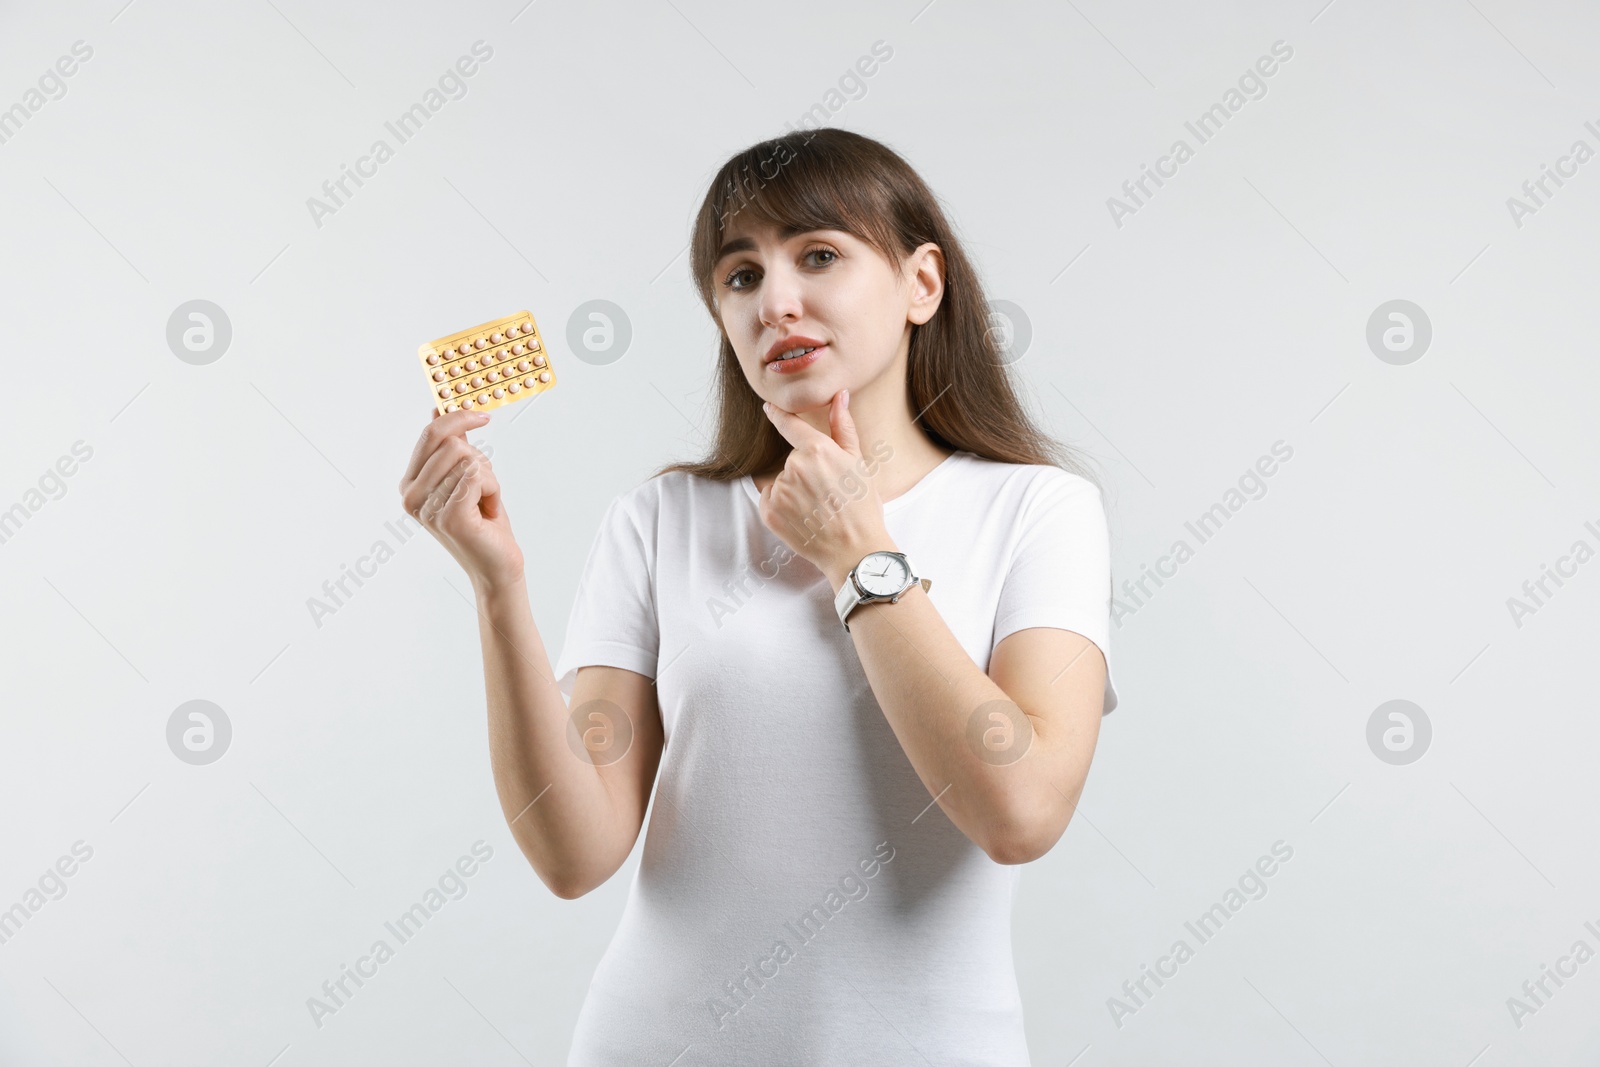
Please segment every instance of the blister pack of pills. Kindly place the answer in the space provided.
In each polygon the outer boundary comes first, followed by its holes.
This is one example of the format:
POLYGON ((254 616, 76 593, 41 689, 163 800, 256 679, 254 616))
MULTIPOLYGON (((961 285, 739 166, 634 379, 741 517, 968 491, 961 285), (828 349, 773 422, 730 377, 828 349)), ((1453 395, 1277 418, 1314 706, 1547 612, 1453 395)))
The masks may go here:
POLYGON ((554 387, 556 380, 535 322, 529 311, 522 311, 419 346, 419 355, 440 414, 461 410, 486 410, 524 399, 554 387))

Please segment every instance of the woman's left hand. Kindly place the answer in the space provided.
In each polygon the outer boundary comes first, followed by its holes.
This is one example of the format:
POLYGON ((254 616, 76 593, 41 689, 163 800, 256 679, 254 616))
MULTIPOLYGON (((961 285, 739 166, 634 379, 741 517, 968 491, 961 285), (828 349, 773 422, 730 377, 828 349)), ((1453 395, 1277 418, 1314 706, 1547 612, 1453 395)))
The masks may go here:
POLYGON ((820 432, 798 416, 768 403, 764 408, 778 430, 793 447, 773 484, 761 490, 759 510, 763 523, 789 547, 817 567, 837 590, 858 561, 870 551, 893 548, 884 522, 883 506, 862 455, 856 428, 848 409, 848 390, 840 390, 831 401, 829 411, 830 436, 820 432))

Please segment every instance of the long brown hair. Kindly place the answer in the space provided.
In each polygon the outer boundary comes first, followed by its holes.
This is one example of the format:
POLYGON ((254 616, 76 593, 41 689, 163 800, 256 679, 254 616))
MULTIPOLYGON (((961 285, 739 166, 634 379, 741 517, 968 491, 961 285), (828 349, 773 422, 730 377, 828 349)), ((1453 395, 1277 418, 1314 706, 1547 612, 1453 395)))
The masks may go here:
POLYGON ((797 131, 753 145, 729 158, 712 181, 694 224, 689 260, 697 289, 721 336, 716 386, 718 422, 710 453, 703 461, 669 463, 651 477, 679 470, 723 481, 772 470, 783 462, 791 448, 763 412, 760 398, 747 382, 718 314, 712 273, 725 230, 736 216, 782 228, 835 229, 852 234, 898 265, 921 244, 932 241, 943 252, 945 290, 939 307, 926 323, 912 327, 907 367, 909 401, 920 428, 938 446, 1008 463, 1054 465, 1098 483, 1074 452, 1036 427, 1021 405, 989 323, 988 305, 978 276, 931 190, 905 160, 880 142, 844 129, 797 131))

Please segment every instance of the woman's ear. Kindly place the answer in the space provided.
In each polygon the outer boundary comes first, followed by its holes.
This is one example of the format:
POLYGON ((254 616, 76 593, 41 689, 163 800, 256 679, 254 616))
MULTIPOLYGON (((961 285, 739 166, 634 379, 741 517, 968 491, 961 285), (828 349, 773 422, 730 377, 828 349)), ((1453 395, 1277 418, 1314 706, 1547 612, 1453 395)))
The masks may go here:
POLYGON ((942 251, 932 242, 921 245, 910 257, 911 278, 912 286, 911 301, 908 311, 908 320, 917 326, 926 323, 933 315, 942 301, 944 289, 944 264, 942 251))

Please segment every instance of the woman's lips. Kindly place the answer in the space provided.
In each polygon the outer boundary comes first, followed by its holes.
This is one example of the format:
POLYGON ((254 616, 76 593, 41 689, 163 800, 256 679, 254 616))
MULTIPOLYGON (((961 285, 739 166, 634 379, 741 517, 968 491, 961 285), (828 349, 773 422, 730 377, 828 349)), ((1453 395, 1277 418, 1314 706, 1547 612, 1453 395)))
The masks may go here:
POLYGON ((816 348, 806 355, 785 359, 774 360, 766 364, 767 369, 782 374, 792 373, 802 370, 815 362, 828 347, 824 345, 816 348))

